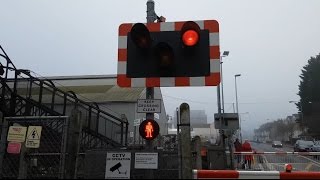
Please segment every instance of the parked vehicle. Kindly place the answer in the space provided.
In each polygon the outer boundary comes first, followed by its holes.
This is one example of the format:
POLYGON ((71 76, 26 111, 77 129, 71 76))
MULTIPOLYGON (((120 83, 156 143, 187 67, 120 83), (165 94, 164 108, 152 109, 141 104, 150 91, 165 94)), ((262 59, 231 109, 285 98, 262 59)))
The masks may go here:
POLYGON ((313 145, 314 145, 313 141, 299 140, 297 140, 294 146, 294 151, 303 152, 311 152, 312 150, 313 145))
POLYGON ((282 141, 273 141, 272 143, 272 147, 278 147, 282 148, 283 146, 281 142, 282 141))
POLYGON ((315 141, 312 147, 312 151, 315 152, 320 152, 320 141, 315 141))

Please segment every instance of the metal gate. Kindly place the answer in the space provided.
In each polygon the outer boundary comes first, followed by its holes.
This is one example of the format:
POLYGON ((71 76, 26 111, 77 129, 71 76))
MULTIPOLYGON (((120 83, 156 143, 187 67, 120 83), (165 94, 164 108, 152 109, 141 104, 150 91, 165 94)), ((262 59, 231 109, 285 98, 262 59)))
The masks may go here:
POLYGON ((28 116, 26 117, 6 117, 2 126, 0 153, 0 179, 17 179, 15 178, 24 179, 56 179, 64 178, 65 172, 65 167, 68 121, 68 116, 47 116, 43 117, 39 116, 28 116), (10 142, 7 142, 7 134, 10 126, 20 126, 24 127, 35 126, 41 126, 42 128, 40 140, 40 148, 26 148, 25 142, 21 142, 21 151, 17 154, 12 154, 8 153, 6 148, 10 142))

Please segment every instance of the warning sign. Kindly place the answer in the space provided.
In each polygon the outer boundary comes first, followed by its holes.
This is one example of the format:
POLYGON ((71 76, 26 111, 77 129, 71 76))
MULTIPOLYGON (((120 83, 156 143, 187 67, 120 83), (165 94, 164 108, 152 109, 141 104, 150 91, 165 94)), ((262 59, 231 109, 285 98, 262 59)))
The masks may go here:
POLYGON ((26 135, 27 127, 17 126, 10 126, 9 129, 7 137, 7 141, 12 142, 24 142, 25 140, 26 135))
POLYGON ((27 148, 39 148, 40 146, 40 140, 42 128, 42 126, 29 126, 28 129, 27 135, 26 142, 25 144, 27 148))
POLYGON ((9 142, 7 148, 7 152, 10 154, 19 154, 21 150, 21 143, 11 142, 9 142))
POLYGON ((125 152, 121 152, 119 153, 107 153, 106 165, 106 169, 105 178, 108 179, 130 179, 130 173, 131 157, 131 153, 125 152))

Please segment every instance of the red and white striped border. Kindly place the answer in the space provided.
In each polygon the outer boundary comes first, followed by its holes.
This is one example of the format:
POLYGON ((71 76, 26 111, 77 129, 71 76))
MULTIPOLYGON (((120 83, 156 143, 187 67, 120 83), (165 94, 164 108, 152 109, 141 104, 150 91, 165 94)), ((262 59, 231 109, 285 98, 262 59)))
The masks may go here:
POLYGON ((304 171, 298 172, 291 172, 269 171, 247 171, 227 170, 193 170, 193 179, 320 179, 320 172, 308 172, 304 171))
MULTIPOLYGON (((219 85, 220 81, 220 58, 219 35, 219 23, 215 20, 205 20, 201 21, 194 21, 199 25, 200 29, 205 29, 209 30, 210 60, 210 76, 194 77, 165 77, 143 78, 129 78, 126 76, 127 62, 127 35, 131 30, 134 23, 124 23, 119 26, 118 51, 118 69, 117 80, 118 86, 123 87, 164 87, 187 86, 215 86, 219 85)), ((145 23, 150 32, 169 31, 180 31, 183 25, 186 21, 180 22, 172 22, 150 23, 145 23)))
POLYGON ((320 152, 287 152, 283 151, 269 152, 261 152, 258 151, 254 152, 233 152, 234 155, 253 155, 268 154, 283 155, 320 155, 320 152))

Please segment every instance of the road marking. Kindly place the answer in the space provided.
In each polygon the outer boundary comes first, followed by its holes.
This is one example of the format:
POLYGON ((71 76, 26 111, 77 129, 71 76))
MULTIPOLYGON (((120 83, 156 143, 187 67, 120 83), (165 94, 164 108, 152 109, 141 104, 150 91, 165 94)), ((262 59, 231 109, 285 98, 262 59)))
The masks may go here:
POLYGON ((274 170, 275 169, 273 165, 270 163, 268 161, 265 155, 261 156, 263 157, 263 161, 266 165, 269 171, 272 170, 274 170))
POLYGON ((313 164, 314 163, 309 162, 311 163, 308 163, 308 164, 305 169, 305 170, 309 171, 313 164))
POLYGON ((317 166, 320 167, 320 163, 309 158, 304 156, 298 155, 299 156, 304 158, 312 162, 313 163, 315 163, 313 164, 317 166))
POLYGON ((261 171, 265 171, 265 170, 260 162, 258 165, 261 171))

